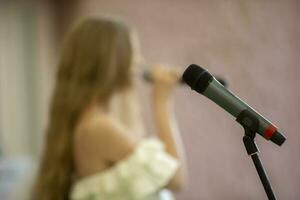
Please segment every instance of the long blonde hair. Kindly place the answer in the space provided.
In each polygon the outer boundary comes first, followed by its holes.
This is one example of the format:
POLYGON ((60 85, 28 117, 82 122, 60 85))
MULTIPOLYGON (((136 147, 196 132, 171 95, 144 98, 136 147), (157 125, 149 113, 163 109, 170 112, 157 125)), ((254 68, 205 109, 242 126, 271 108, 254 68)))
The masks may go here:
POLYGON ((110 96, 117 90, 130 85, 132 76, 131 71, 133 56, 133 49, 130 32, 127 26, 121 22, 114 20, 102 18, 98 19, 87 19, 82 22, 71 31, 66 40, 64 46, 61 59, 58 67, 56 83, 52 99, 49 116, 49 120, 44 150, 40 167, 33 190, 33 199, 40 200, 63 200, 68 199, 74 168, 72 146, 72 140, 74 129, 80 115, 93 98, 106 98, 110 96))

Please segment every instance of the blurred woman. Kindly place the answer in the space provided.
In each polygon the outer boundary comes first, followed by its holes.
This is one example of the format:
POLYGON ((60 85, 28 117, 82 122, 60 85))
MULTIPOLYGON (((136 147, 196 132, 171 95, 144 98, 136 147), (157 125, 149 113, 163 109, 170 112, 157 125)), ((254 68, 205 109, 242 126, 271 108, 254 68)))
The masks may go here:
POLYGON ((83 21, 71 31, 65 42, 57 73, 56 83, 52 99, 45 145, 39 172, 33 190, 33 199, 40 200, 63 200, 67 199, 82 200, 90 199, 101 200, 141 200, 164 199, 163 194, 164 189, 177 190, 182 187, 184 179, 184 166, 181 147, 181 143, 172 110, 172 94, 180 75, 175 71, 161 66, 155 67, 151 73, 153 81, 152 97, 154 117, 157 127, 156 138, 139 138, 134 136, 129 128, 111 115, 111 109, 110 105, 115 95, 130 93, 135 85, 134 81, 136 74, 134 64, 139 54, 136 42, 131 30, 123 23, 117 20, 102 18, 91 18, 83 21))

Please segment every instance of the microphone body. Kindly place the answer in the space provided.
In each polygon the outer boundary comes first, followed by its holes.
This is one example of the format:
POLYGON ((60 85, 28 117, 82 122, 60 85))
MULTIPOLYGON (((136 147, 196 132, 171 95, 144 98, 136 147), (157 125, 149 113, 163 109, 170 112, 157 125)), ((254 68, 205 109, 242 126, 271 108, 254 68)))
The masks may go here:
POLYGON ((194 90, 202 94, 208 98, 213 101, 236 118, 237 118, 240 113, 245 110, 249 111, 256 116, 259 122, 259 126, 257 132, 259 134, 268 140, 270 140, 276 144, 281 145, 285 141, 285 137, 280 133, 278 131, 275 125, 274 125, 264 117, 243 101, 228 90, 207 71, 199 66, 192 64, 185 71, 183 75, 183 80, 194 90))

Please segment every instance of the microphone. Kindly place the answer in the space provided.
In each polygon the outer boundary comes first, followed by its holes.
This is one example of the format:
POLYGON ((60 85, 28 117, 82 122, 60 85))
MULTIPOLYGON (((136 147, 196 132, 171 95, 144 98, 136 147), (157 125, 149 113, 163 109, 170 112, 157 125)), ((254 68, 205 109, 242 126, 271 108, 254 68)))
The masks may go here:
POLYGON ((232 115, 237 118, 242 111, 247 110, 249 111, 258 119, 259 123, 257 133, 264 137, 265 139, 270 140, 279 146, 283 144, 286 139, 284 135, 279 132, 275 126, 260 114, 228 90, 221 84, 217 81, 215 77, 211 75, 208 71, 195 64, 191 64, 184 72, 182 78, 192 89, 204 95, 217 104, 232 115))
MULTIPOLYGON (((151 73, 148 71, 144 71, 143 74, 143 79, 147 82, 152 83, 153 81, 153 79, 151 73)), ((228 84, 226 80, 225 79, 218 76, 216 76, 216 79, 225 87, 227 87, 228 84)), ((185 85, 186 84, 184 80, 181 78, 178 83, 181 85, 185 85)))

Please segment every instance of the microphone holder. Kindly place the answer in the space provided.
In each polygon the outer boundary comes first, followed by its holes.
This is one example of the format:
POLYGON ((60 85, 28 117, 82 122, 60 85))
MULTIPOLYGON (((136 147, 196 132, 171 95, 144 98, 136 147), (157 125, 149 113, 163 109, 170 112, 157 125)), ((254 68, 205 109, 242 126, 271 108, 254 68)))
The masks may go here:
POLYGON ((256 169, 264 188, 269 200, 276 200, 276 198, 274 194, 270 183, 268 179, 267 175, 261 162, 258 153, 259 151, 255 141, 254 141, 259 125, 259 121, 255 115, 251 112, 248 110, 244 110, 237 116, 236 121, 238 122, 242 125, 245 131, 245 134, 243 138, 243 142, 245 146, 247 153, 252 159, 256 169))

